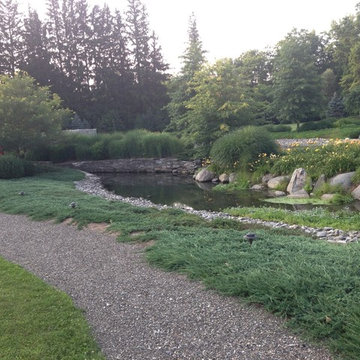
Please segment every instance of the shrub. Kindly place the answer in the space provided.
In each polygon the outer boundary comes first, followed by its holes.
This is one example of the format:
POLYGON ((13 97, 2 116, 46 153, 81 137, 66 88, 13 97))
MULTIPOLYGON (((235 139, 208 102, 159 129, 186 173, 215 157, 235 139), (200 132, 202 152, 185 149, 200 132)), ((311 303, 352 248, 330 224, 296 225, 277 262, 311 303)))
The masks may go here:
POLYGON ((72 144, 59 144, 52 146, 49 150, 49 160, 55 162, 63 162, 71 160, 73 160, 76 158, 75 153, 75 146, 72 144))
POLYGON ((0 178, 5 179, 18 178, 26 176, 30 176, 34 174, 34 169, 33 165, 29 162, 25 160, 16 157, 12 155, 4 155, 0 157, 0 178))
POLYGON ((269 154, 277 152, 277 144, 270 138, 269 134, 265 129, 252 127, 247 127, 228 134, 218 139, 212 146, 210 154, 212 161, 215 165, 226 170, 240 169, 245 170, 249 169, 250 163, 256 160, 261 153, 269 154))
POLYGON ((265 127, 267 131, 272 132, 291 132, 292 130, 291 126, 282 124, 278 124, 280 125, 266 125, 265 127))
POLYGON ((360 143, 355 140, 350 140, 348 141, 332 141, 330 144, 319 147, 310 146, 308 147, 295 147, 288 150, 286 154, 276 159, 275 160, 271 172, 275 174, 290 174, 297 168, 302 167, 306 169, 310 177, 317 178, 322 174, 328 177, 334 176, 339 173, 354 171, 360 166, 360 143))
POLYGON ((330 120, 322 120, 320 121, 311 121, 301 124, 299 128, 299 131, 304 131, 317 130, 331 128, 333 127, 333 122, 330 120))

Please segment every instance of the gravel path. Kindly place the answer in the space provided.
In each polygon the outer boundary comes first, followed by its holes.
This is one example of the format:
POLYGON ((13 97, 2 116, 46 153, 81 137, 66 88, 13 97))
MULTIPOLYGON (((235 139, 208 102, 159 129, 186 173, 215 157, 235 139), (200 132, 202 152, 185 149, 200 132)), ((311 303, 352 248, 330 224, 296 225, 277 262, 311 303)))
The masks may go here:
POLYGON ((276 360, 306 359, 317 360, 332 359, 326 350, 306 344, 283 327, 283 322, 259 308, 244 305, 234 298, 225 298, 211 291, 206 291, 201 284, 187 280, 184 276, 165 272, 151 267, 143 260, 143 246, 117 243, 114 236, 104 234, 88 229, 79 231, 73 226, 48 222, 33 222, 22 216, 0 214, 0 254, 7 259, 21 265, 47 282, 68 293, 73 299, 77 306, 85 310, 85 314, 93 330, 95 337, 107 359, 136 360, 158 359, 227 360, 237 359, 276 360))

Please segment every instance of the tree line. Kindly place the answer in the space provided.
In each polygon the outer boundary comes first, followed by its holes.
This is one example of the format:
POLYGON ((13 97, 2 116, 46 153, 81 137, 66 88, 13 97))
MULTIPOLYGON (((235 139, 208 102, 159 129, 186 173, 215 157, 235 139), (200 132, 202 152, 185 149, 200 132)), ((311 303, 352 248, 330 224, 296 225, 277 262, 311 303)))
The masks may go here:
POLYGON ((189 21, 187 45, 182 55, 182 68, 178 74, 170 76, 155 33, 150 30, 146 10, 140 0, 127 0, 127 12, 111 11, 108 6, 89 8, 86 0, 48 0, 47 18, 42 22, 35 10, 30 10, 25 17, 19 13, 16 0, 0 0, 0 73, 12 76, 19 70, 27 71, 41 85, 47 85, 62 98, 66 106, 101 131, 127 130, 137 128, 174 132, 197 151, 197 155, 207 155, 211 145, 216 139, 230 131, 248 124, 297 123, 347 115, 360 115, 360 5, 356 6, 355 14, 349 15, 332 24, 328 32, 320 34, 311 31, 294 29, 273 48, 265 51, 250 50, 233 59, 222 59, 210 65, 206 60, 206 54, 197 27, 196 18, 192 15, 189 21))
POLYGON ((149 27, 147 11, 140 0, 128 0, 126 12, 112 11, 107 5, 90 8, 86 0, 47 0, 47 18, 42 21, 36 11, 30 8, 26 16, 21 14, 16 0, 2 0, 0 4, 0 74, 12 76, 18 71, 25 71, 41 85, 51 86, 51 90, 62 98, 66 106, 75 111, 79 118, 88 121, 90 125, 104 131, 126 130, 136 127, 142 127, 154 130, 161 130, 166 124, 166 115, 163 108, 168 102, 166 85, 168 65, 164 62, 160 46, 156 35, 149 27))

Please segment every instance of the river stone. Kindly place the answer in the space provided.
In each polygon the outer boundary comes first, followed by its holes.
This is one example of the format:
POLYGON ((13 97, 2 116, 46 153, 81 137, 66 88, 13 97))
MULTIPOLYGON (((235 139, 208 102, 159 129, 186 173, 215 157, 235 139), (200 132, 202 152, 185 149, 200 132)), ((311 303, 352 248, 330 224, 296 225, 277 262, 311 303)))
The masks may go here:
POLYGON ((269 180, 267 184, 270 189, 275 189, 281 185, 282 183, 287 182, 289 181, 290 177, 288 176, 280 176, 273 178, 269 180))
POLYGON ((229 176, 229 183, 232 183, 236 181, 236 173, 231 173, 229 176))
POLYGON ((360 200, 360 185, 358 186, 353 190, 351 194, 355 199, 360 200))
POLYGON ((287 192, 291 195, 303 190, 306 183, 306 180, 307 174, 304 168, 299 168, 295 170, 294 170, 289 183, 287 187, 287 192))
POLYGON ((326 178, 324 174, 322 174, 317 180, 314 186, 313 190, 314 192, 322 187, 326 182, 326 178))
POLYGON ((256 184, 252 186, 251 189, 252 190, 258 190, 256 191, 264 190, 264 185, 262 184, 256 184))
POLYGON ((335 194, 323 194, 321 197, 322 200, 329 200, 329 201, 333 199, 335 196, 335 194))
POLYGON ((276 190, 274 191, 269 191, 268 195, 269 194, 271 196, 275 197, 279 197, 286 196, 286 193, 282 191, 276 190))
POLYGON ((295 192, 294 192, 289 195, 288 194, 288 198, 296 199, 300 199, 309 198, 310 197, 308 193, 303 189, 300 190, 295 192))
POLYGON ((340 185, 343 189, 348 190, 351 188, 352 182, 351 180, 355 172, 349 172, 347 173, 339 174, 333 177, 329 180, 330 185, 337 186, 335 185, 340 185))
POLYGON ((215 174, 207 169, 208 168, 203 168, 205 169, 200 170, 200 172, 196 175, 195 180, 199 182, 208 182, 212 181, 212 180, 215 176, 215 174))
POLYGON ((219 181, 222 183, 229 183, 229 175, 228 175, 225 173, 221 174, 219 177, 219 181))
POLYGON ((267 174, 262 177, 262 182, 263 184, 267 184, 269 180, 270 180, 275 177, 273 176, 275 175, 269 174, 267 174))

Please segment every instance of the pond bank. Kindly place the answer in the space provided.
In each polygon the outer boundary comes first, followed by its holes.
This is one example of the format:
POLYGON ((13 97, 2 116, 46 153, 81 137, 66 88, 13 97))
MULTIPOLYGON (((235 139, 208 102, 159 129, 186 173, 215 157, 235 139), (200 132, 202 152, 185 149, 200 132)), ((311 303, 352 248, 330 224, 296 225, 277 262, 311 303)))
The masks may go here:
MULTIPOLYGON (((319 228, 314 228, 306 226, 294 225, 290 225, 282 222, 268 221, 243 217, 232 216, 222 212, 217 212, 202 210, 195 210, 190 207, 180 204, 176 207, 188 213, 197 215, 207 220, 212 220, 218 218, 228 219, 237 221, 248 224, 259 225, 277 229, 300 230, 311 236, 328 241, 329 242, 340 244, 344 244, 352 242, 358 242, 360 238, 360 231, 345 231, 329 227, 319 228)), ((85 178, 82 180, 75 183, 77 189, 86 193, 102 197, 110 200, 121 201, 135 206, 146 207, 152 207, 160 210, 165 209, 172 208, 175 206, 161 205, 155 204, 148 200, 140 198, 130 198, 115 194, 104 189, 99 177, 93 174, 85 173, 85 178)))

